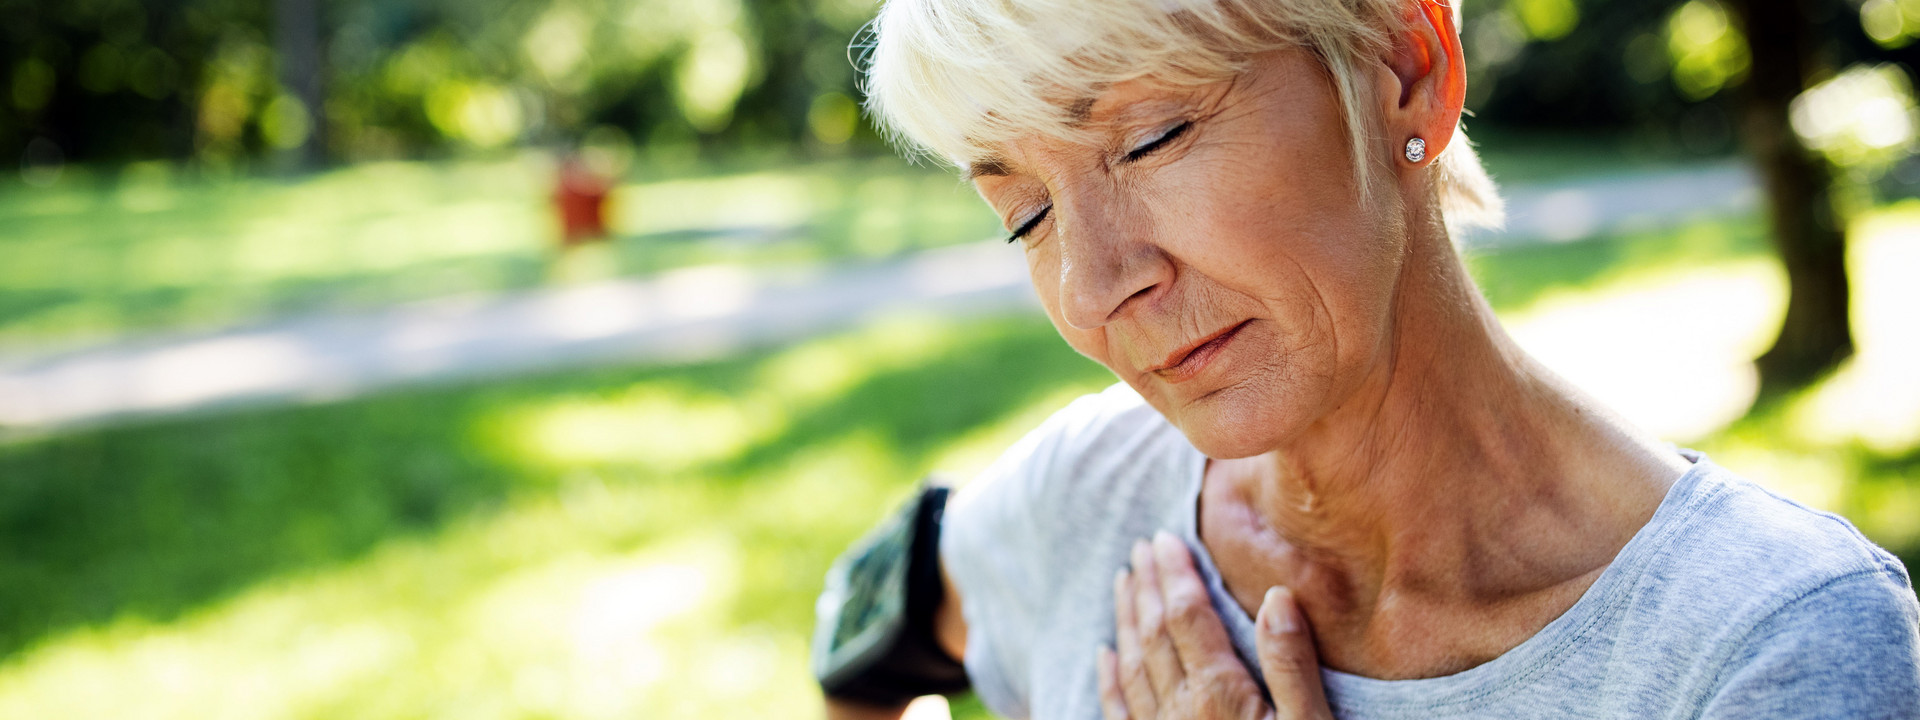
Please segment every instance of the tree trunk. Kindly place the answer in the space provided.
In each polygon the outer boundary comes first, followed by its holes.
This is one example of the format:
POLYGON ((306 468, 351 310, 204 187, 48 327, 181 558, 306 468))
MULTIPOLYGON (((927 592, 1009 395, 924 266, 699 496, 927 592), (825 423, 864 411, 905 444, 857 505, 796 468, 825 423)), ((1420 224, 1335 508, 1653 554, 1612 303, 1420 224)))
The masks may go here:
POLYGON ((302 171, 317 168, 325 158, 325 122, 323 76, 324 65, 321 52, 319 11, 316 0, 274 0, 276 46, 280 84, 304 105, 308 117, 310 131, 302 144, 287 152, 287 160, 292 169, 302 171))
POLYGON ((1788 274, 1790 292, 1786 316, 1774 345, 1755 361, 1761 377, 1761 399, 1773 398, 1816 381, 1853 353, 1853 342, 1849 325, 1849 286, 1845 264, 1846 220, 1834 205, 1834 170, 1823 157, 1810 153, 1790 127, 1789 105, 1805 89, 1812 74, 1814 49, 1812 0, 1728 0, 1728 5, 1744 28, 1752 51, 1741 130, 1767 190, 1772 239, 1788 274))

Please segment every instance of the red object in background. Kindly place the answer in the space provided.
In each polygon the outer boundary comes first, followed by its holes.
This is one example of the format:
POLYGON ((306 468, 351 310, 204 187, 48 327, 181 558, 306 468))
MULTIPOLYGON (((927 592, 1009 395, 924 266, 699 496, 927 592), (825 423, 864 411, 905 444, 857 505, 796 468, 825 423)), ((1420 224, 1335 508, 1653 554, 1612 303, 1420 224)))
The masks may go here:
POLYGON ((569 248, 591 240, 604 239, 608 234, 605 213, 610 183, 595 173, 577 156, 569 156, 560 163, 557 187, 552 198, 562 225, 561 245, 569 248))

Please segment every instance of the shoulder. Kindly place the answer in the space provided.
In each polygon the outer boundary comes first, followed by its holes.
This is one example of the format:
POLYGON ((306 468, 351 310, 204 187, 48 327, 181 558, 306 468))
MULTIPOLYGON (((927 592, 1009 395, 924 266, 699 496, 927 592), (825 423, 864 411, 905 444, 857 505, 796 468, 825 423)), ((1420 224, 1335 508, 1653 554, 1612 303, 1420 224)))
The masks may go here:
POLYGON ((952 512, 985 520, 1007 520, 1027 513, 1046 516, 1061 505, 1085 497, 1080 492, 1087 484, 1098 483, 1113 491, 1113 484, 1138 475, 1123 470, 1174 462, 1184 446, 1177 430, 1126 384, 1117 383, 1101 392, 1085 395, 1068 404, 1022 438, 957 493, 952 512))
POLYGON ((1008 459, 1019 459, 1019 451, 1023 446, 1033 451, 1030 455, 1042 455, 1047 462, 1079 463, 1099 451, 1132 451, 1158 432, 1172 428, 1137 392, 1123 383, 1116 383, 1102 391, 1082 396, 1053 414, 1039 427, 1027 435, 1008 455, 1008 459))
POLYGON ((1124 384, 1076 399, 1022 438, 956 493, 943 519, 939 548, 942 564, 959 595, 967 632, 966 668, 981 699, 1002 716, 1026 717, 1035 674, 1052 673, 1032 658, 1036 649, 1070 632, 1050 614, 1056 608, 1105 591, 1101 583, 1085 581, 1089 554, 1105 539, 1138 522, 1143 515, 1163 510, 1179 485, 1177 473, 1169 473, 1194 451, 1167 421, 1124 384))
POLYGON ((1905 572, 1885 567, 1864 567, 1834 575, 1803 591, 1784 598, 1773 610, 1752 623, 1742 623, 1741 639, 1728 645, 1729 654, 1701 714, 1708 718, 1794 718, 1798 717, 1911 718, 1920 712, 1920 610, 1905 572))
POLYGON ((1908 717, 1879 710, 1915 707, 1920 695, 1920 613, 1907 571, 1900 561, 1865 538, 1843 518, 1791 501, 1702 458, 1676 485, 1651 522, 1617 558, 1621 583, 1603 597, 1601 616, 1615 619, 1589 628, 1615 658, 1608 675, 1625 683, 1636 677, 1650 697, 1664 697, 1707 718, 1908 717))
POLYGON ((1635 644, 1670 657, 1695 657, 1712 708, 1745 708, 1730 717, 1790 717, 1809 702, 1879 702, 1890 693, 1903 703, 1920 697, 1920 610, 1906 568, 1899 560, 1864 537, 1845 519, 1789 500, 1702 458, 1680 521, 1671 525, 1632 593, 1635 644), (1875 682, 1875 693, 1862 693, 1848 685, 1875 682), (1776 705, 1783 714, 1751 711, 1776 705))
POLYGON ((1898 559, 1863 536, 1849 521, 1837 515, 1814 509, 1774 493, 1703 458, 1693 504, 1694 519, 1679 529, 1672 541, 1675 561, 1685 564, 1691 575, 1745 591, 1723 595, 1731 602, 1744 602, 1742 616, 1761 616, 1776 612, 1795 600, 1855 577, 1880 577, 1899 589, 1894 598, 1912 602, 1913 594, 1906 568, 1898 559))

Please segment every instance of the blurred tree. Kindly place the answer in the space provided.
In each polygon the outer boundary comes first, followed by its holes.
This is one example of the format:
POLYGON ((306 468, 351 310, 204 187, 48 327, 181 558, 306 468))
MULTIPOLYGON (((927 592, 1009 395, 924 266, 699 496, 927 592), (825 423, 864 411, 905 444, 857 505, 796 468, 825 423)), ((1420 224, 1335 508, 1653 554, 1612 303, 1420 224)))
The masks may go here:
MULTIPOLYGON (((860 97, 847 45, 876 9, 872 0, 206 0, 0 0, 0 110, 0 153, 18 159, 35 140, 56 143, 68 159, 85 162, 191 157, 216 166, 295 149, 309 159, 324 151, 349 161, 524 144, 568 144, 597 129, 614 129, 637 144, 715 149, 764 146, 878 151, 878 138, 855 111, 860 97)), ((1545 128, 1612 134, 1646 127, 1657 141, 1688 118, 1719 118, 1720 98, 1685 94, 1645 68, 1666 61, 1662 19, 1676 0, 1486 0, 1464 4, 1477 124, 1526 130, 1545 128)), ((1730 148, 1729 132, 1695 132, 1685 151, 1720 152, 1730 148)))
MULTIPOLYGON (((1663 155, 1714 156, 1732 153, 1736 146, 1721 88, 1737 84, 1743 75, 1745 50, 1735 35, 1681 31, 1674 21, 1678 10, 1692 3, 1683 0, 1471 0, 1463 3, 1463 36, 1469 69, 1468 106, 1473 115, 1469 126, 1500 131, 1546 131, 1584 136, 1577 142, 1614 143, 1624 140, 1636 150, 1663 155)), ((1695 7, 1712 15, 1717 7, 1695 7)))
POLYGON ((1845 220, 1834 203, 1834 172, 1825 158, 1810 151, 1795 132, 1790 118, 1792 102, 1808 89, 1816 72, 1813 0, 1728 0, 1752 46, 1765 51, 1752 53, 1752 73, 1746 84, 1741 131, 1765 183, 1773 240, 1788 274, 1789 302, 1781 330, 1771 349, 1757 359, 1763 399, 1803 386, 1835 367, 1854 352, 1849 317, 1849 287, 1845 264, 1845 220))
POLYGON ((325 97, 323 85, 324 67, 321 51, 320 18, 316 0, 274 0, 277 63, 282 92, 275 100, 276 111, 283 116, 274 121, 291 125, 277 139, 294 169, 306 170, 316 167, 325 156, 325 97))
MULTIPOLYGON (((192 154, 199 75, 217 41, 219 30, 202 10, 218 0, 97 0, 90 2, 40 2, 36 0, 0 0, 0 84, 0 152, 10 168, 28 146, 57 147, 63 157, 79 160, 180 157, 192 154)), ((222 6, 222 23, 244 26, 258 19, 244 3, 222 6)))

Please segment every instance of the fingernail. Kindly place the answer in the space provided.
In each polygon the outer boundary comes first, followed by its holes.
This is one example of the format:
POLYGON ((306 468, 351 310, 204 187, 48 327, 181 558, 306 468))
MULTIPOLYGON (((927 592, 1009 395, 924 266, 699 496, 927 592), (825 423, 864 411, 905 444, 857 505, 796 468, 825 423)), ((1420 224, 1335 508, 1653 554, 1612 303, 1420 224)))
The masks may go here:
POLYGON ((1297 632, 1299 628, 1299 621, 1290 590, 1281 586, 1274 586, 1267 591, 1263 603, 1266 625, 1269 632, 1275 634, 1285 634, 1297 632))
POLYGON ((1151 562, 1151 554, 1148 542, 1145 538, 1136 541, 1132 547, 1132 562, 1136 569, 1139 567, 1151 562))
POLYGON ((1181 541, 1165 530, 1160 530, 1155 533, 1152 540, 1154 549, 1157 554, 1156 560, 1163 562, 1168 561, 1176 557, 1178 552, 1183 548, 1181 541))

